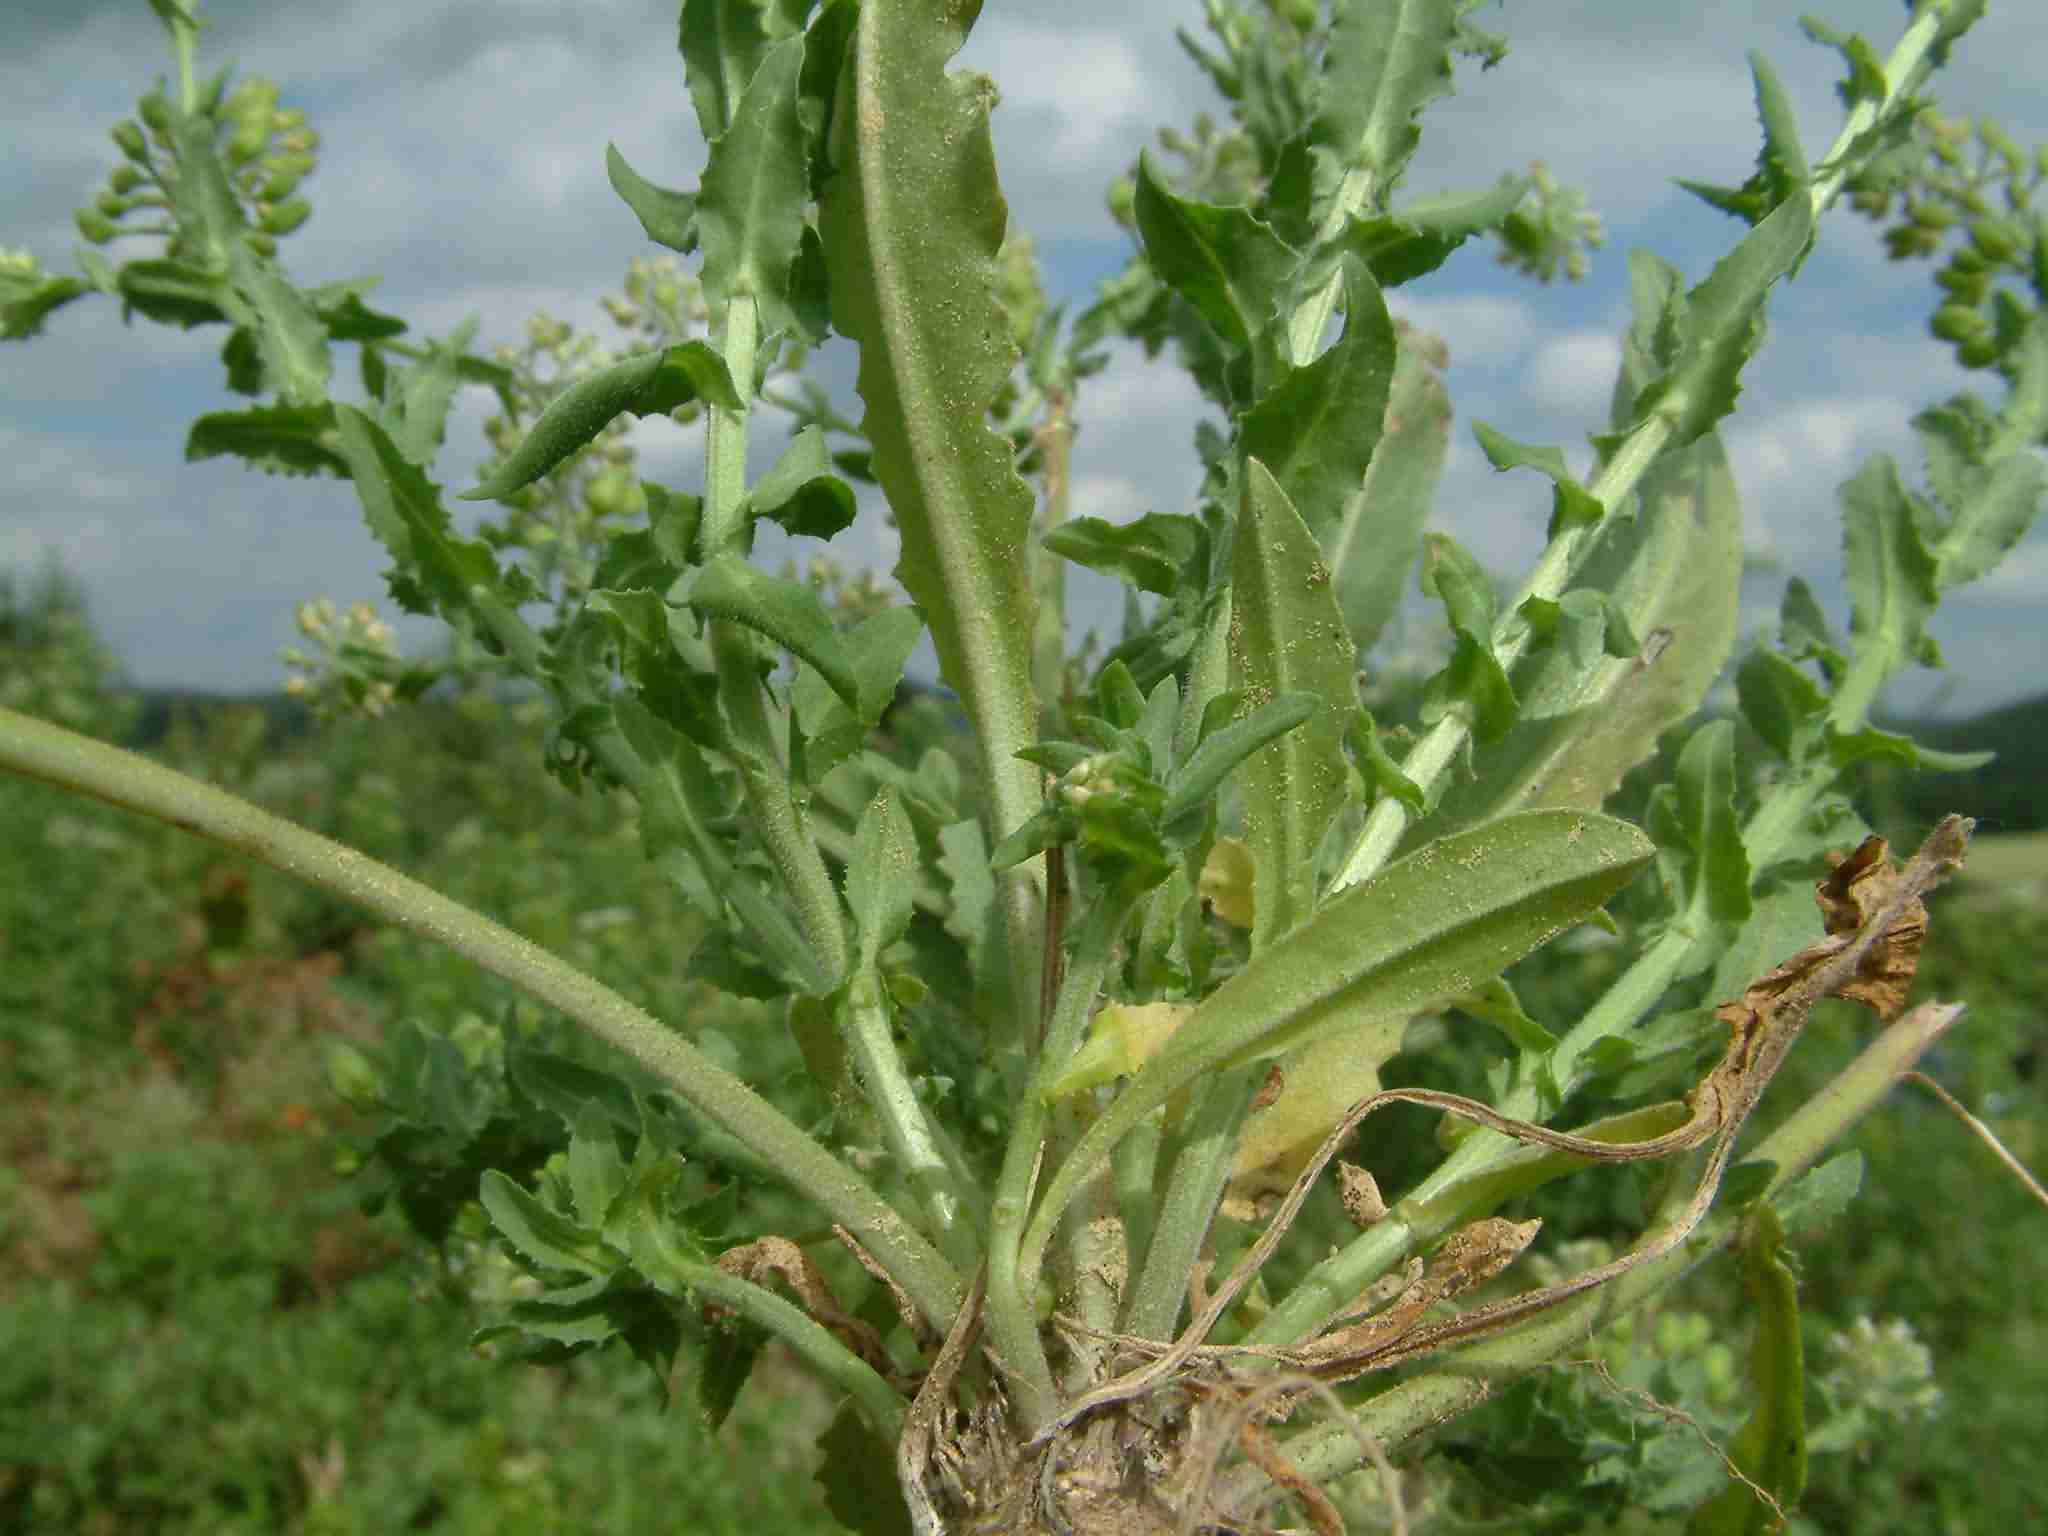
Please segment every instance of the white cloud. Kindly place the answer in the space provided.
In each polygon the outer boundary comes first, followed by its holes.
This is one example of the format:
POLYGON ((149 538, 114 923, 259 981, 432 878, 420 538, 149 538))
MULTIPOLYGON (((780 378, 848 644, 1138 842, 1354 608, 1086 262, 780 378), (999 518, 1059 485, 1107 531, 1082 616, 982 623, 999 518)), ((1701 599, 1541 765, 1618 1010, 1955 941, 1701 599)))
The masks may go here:
POLYGON ((1526 370, 1527 387, 1542 404, 1591 420, 1600 419, 1607 410, 1620 360, 1620 347, 1613 333, 1602 331, 1576 331, 1546 340, 1537 349, 1526 370))
POLYGON ((1403 291, 1389 303, 1393 314, 1442 339, 1448 344, 1451 365, 1502 366, 1518 358, 1528 349, 1540 326, 1532 305, 1520 296, 1474 294, 1422 297, 1403 291))

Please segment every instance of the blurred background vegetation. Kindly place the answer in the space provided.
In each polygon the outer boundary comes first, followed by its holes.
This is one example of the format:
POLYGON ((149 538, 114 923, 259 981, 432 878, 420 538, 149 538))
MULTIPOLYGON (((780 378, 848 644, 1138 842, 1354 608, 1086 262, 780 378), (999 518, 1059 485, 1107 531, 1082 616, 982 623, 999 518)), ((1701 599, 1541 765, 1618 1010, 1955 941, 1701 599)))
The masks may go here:
MULTIPOLYGON (((473 1062, 509 1034, 574 1050, 510 990, 432 947, 368 925, 352 909, 191 839, 36 784, 0 780, 0 1497, 0 1530, 31 1532, 739 1531, 839 1529, 809 1473, 835 1405, 772 1356, 715 1433, 621 1352, 539 1369, 464 1343, 511 1283, 479 1245, 470 1153, 446 1150, 442 1241, 421 1239, 422 1211, 384 1200, 393 1124, 336 1096, 332 1062, 389 1061, 409 1030, 450 1038, 473 1062)), ((512 925, 753 1070, 798 1081, 795 1051, 774 1015, 684 976, 698 930, 680 899, 643 860, 627 803, 563 791, 544 770, 545 721, 514 697, 443 691, 378 718, 316 722, 296 701, 144 697, 124 689, 71 581, 51 571, 0 581, 0 702, 145 751, 385 860, 512 925)), ((2048 1399, 2048 1310, 2042 1212, 1946 1112, 1910 1085, 1857 1133, 1863 1186, 1843 1218, 1799 1247, 1815 1459, 1800 1532, 2004 1532, 2048 1524, 2040 1405, 2048 1399)), ((1409 1490, 1418 1531, 1678 1531, 1721 1474, 1699 1432, 1646 1404, 1646 1392, 1723 1440, 1742 1419, 1747 1304, 1726 1258, 1598 1343, 1585 1364, 1527 1383, 1445 1434, 1409 1490)), ((1971 777, 1871 777, 1862 800, 1883 830, 1908 847, 1945 810, 1981 819, 1973 874, 1939 896, 1919 993, 1967 1000, 1972 1011, 1927 1066, 2034 1168, 2048 1164, 2048 1102, 2040 1073, 2048 979, 2048 842, 2039 805, 2048 699, 1976 720, 1911 728, 1940 746, 1997 748, 2000 760, 1971 777)), ((1573 1180, 1545 1197, 1549 1262, 1581 1263, 1640 1220, 1648 1173, 1573 1180)), ((1534 1012, 1567 1010, 1617 963, 1598 943, 1557 946, 1516 983, 1534 1012)), ((1789 1105, 1848 1060, 1870 1028, 1846 1009, 1818 1020, 1772 1096, 1789 1105)), ((1374 1121, 1371 1160, 1390 1189, 1436 1130, 1429 1116, 1391 1113, 1374 1121)), ((1426 1030, 1400 1070, 1447 1085, 1485 1066, 1426 1030)), ((1354 1529, 1384 1521, 1360 1487, 1354 1529)))

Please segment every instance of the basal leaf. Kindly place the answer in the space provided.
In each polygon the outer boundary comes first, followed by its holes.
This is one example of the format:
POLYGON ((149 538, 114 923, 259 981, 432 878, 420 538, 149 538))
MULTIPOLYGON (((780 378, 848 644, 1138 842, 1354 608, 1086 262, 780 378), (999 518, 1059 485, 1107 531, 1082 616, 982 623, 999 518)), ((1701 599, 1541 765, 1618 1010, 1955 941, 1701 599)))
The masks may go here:
POLYGON ((876 1434, 851 1402, 842 1406, 820 1443, 823 1454, 814 1477, 822 1490, 826 1509, 841 1526, 859 1536, 912 1536, 913 1527, 895 1471, 894 1449, 876 1434))
POLYGON ((1308 365, 1288 370, 1240 421, 1241 451, 1265 465, 1307 527, 1326 549, 1340 525, 1348 499, 1359 491, 1385 418, 1397 352, 1395 332, 1377 285, 1361 261, 1346 257, 1341 268, 1345 297, 1345 326, 1338 340, 1308 365))
POLYGON ((1028 576, 1032 492, 1016 472, 1011 444, 987 424, 987 407, 1008 379, 1014 350, 993 290, 997 255, 1009 217, 998 188, 987 118, 993 87, 982 77, 944 72, 973 14, 943 0, 869 0, 862 6, 849 65, 836 99, 832 154, 838 172, 826 186, 821 209, 836 326, 860 345, 859 389, 867 408, 862 425, 903 541, 896 576, 927 618, 943 677, 978 726, 976 741, 992 824, 1005 833, 1031 816, 1040 798, 1035 772, 1013 755, 1038 734, 1030 680, 1030 646, 1035 614, 1028 576))
POLYGON ((466 500, 502 499, 540 478, 594 439, 620 414, 665 415, 698 398, 736 411, 742 406, 721 356, 701 339, 630 357, 579 380, 549 404, 526 437, 494 476, 460 496, 466 500))
POLYGON ((808 193, 807 138, 798 114, 798 82, 805 50, 802 37, 790 37, 763 53, 723 135, 711 142, 696 209, 698 234, 704 255, 701 275, 705 296, 716 314, 742 296, 752 296, 758 307, 763 333, 793 330, 796 318, 788 300, 790 275, 804 227, 808 193))
POLYGON ((268 472, 301 475, 328 474, 346 477, 349 465, 338 450, 333 406, 323 404, 311 406, 278 405, 237 412, 210 413, 196 418, 188 432, 185 454, 187 463, 230 454, 268 472))
POLYGON ((1396 610, 1417 554, 1447 453, 1451 407, 1441 376, 1412 339, 1402 338, 1383 425, 1362 485, 1346 497, 1338 523, 1323 532, 1322 539, 1336 597, 1354 644, 1361 654, 1370 650, 1396 610))
POLYGON ((1342 749, 1347 707, 1355 707, 1355 652, 1332 593, 1320 546, 1264 464, 1254 457, 1246 461, 1236 538, 1230 635, 1232 681, 1254 704, 1304 692, 1318 703, 1308 720, 1247 757, 1239 775, 1245 804, 1245 837, 1258 865, 1254 950, 1306 919, 1315 902, 1315 857, 1324 830, 1345 802, 1350 780, 1342 749))
POLYGON ((688 606, 708 616, 732 621, 764 634, 812 666, 850 708, 860 708, 860 681, 833 625, 813 589, 804 584, 767 575, 736 554, 719 554, 701 569, 689 591, 688 606))
POLYGON ((660 187, 640 176, 614 146, 607 144, 605 169, 612 188, 638 219, 650 240, 686 255, 697 249, 696 195, 660 187))
POLYGON ((1652 855, 1652 844, 1633 826, 1591 813, 1540 811, 1505 817, 1427 845, 1324 903, 1312 918, 1263 948, 1207 998, 1090 1127, 1053 1177, 1032 1222, 1032 1243, 1045 1236, 1074 1193, 1105 1164, 1115 1143, 1188 1082, 1228 1066, 1283 1055, 1314 1040, 1382 1018, 1406 1018, 1490 979, 1552 937, 1588 917, 1639 873, 1652 855))

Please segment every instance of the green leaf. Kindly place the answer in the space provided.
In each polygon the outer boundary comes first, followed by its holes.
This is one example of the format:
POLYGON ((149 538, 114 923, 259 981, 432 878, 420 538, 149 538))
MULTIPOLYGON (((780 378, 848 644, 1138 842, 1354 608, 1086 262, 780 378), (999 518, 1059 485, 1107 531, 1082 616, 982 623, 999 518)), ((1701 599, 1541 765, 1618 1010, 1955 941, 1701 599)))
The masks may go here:
MULTIPOLYGON (((1683 447, 1711 428, 1735 407, 1742 368, 1762 343, 1766 302, 1770 288, 1795 268, 1811 244, 1814 226, 1811 199, 1803 191, 1787 198, 1756 225, 1701 283, 1682 298, 1673 293, 1666 321, 1676 340, 1671 367, 1643 387, 1632 403, 1638 420, 1655 411, 1669 422, 1673 432, 1667 448, 1683 447)), ((1616 451, 1625 432, 1595 439, 1603 455, 1616 451)))
POLYGON ((1514 728, 1498 742, 1475 753, 1473 777, 1447 789, 1429 829, 1440 832, 1509 810, 1549 807, 1599 809, 1626 773, 1655 750, 1659 734, 1690 717, 1722 670, 1737 631, 1743 556, 1742 514, 1734 479, 1718 437, 1709 435, 1689 449, 1661 458, 1643 481, 1634 517, 1612 519, 1575 577, 1584 589, 1567 595, 1565 609, 1585 595, 1605 594, 1597 621, 1584 626, 1611 643, 1617 623, 1646 646, 1634 659, 1615 655, 1612 643, 1577 652, 1568 644, 1547 645, 1526 655, 1510 679, 1521 709, 1514 728))
POLYGON ((1461 706, 1471 715, 1473 738, 1483 746, 1505 735, 1515 722, 1519 706, 1511 685, 1492 648, 1494 601, 1490 580, 1474 559, 1447 535, 1431 534, 1425 538, 1421 585, 1425 593, 1442 599, 1453 630, 1454 648, 1449 665, 1431 677, 1425 686, 1421 716, 1430 725, 1461 706))
POLYGON ((1361 261, 1347 257, 1341 267, 1345 299, 1345 326, 1340 338, 1310 364, 1288 370, 1241 420, 1239 441, 1242 452, 1265 465, 1312 534, 1327 548, 1342 521, 1347 499, 1359 491, 1386 415, 1397 352, 1394 329, 1378 287, 1361 261))
POLYGON ((704 1427, 715 1432, 723 1426, 769 1339, 768 1331, 746 1319, 734 1317, 711 1327, 697 1371, 697 1405, 704 1427))
POLYGON ((767 517, 791 533, 828 540, 851 524, 857 511, 852 487, 833 473, 832 459, 821 428, 813 424, 798 432, 772 467, 748 493, 748 506, 753 515, 767 517))
POLYGON ((595 1275, 609 1274, 621 1262, 592 1231, 551 1210, 523 1187, 495 1169, 484 1172, 478 1186, 478 1197, 497 1230, 520 1256, 541 1269, 595 1275))
POLYGON ((311 406, 278 405, 239 412, 211 413, 196 418, 188 432, 185 453, 187 463, 224 455, 233 455, 266 472, 300 475, 329 474, 345 478, 349 465, 337 448, 336 422, 331 404, 311 406))
POLYGON ((1744 719, 1763 741, 1788 762, 1800 763, 1818 736, 1817 727, 1826 709, 1828 696, 1800 666, 1778 651, 1760 647, 1744 659, 1736 675, 1737 697, 1744 719))
POLYGON ((1327 901, 1304 923, 1262 949, 1206 999, 1098 1118, 1059 1167, 1032 1221, 1032 1242, 1042 1238, 1083 1183, 1104 1165, 1114 1144, 1183 1086, 1219 1069, 1277 1056, 1338 1031, 1357 1029, 1376 1018, 1405 1019, 1469 990, 1475 978, 1493 977, 1549 939, 1586 919, 1639 874, 1654 850, 1633 826, 1588 812, 1540 811, 1504 817, 1425 846, 1327 901))
POLYGON ((820 1442, 823 1454, 815 1475, 829 1513, 841 1526, 861 1536, 910 1536, 913 1528, 896 1473, 894 1448, 878 1436, 850 1401, 842 1406, 820 1442))
POLYGON ((1323 61, 1319 111, 1314 128, 1315 143, 1343 169, 1357 168, 1371 173, 1381 207, 1399 182, 1420 139, 1418 116, 1428 103, 1451 92, 1453 49, 1458 40, 1460 14, 1469 7, 1458 0, 1338 0, 1323 61))
POLYGON ((91 290, 91 285, 76 278, 51 276, 37 266, 11 267, 0 256, 0 340, 22 340, 39 334, 48 315, 91 290))
POLYGON ((1195 750, 1170 774, 1161 822, 1170 830, 1180 818, 1203 806, 1240 762, 1326 710, 1322 698, 1306 691, 1281 694, 1244 716, 1204 735, 1195 750))
POLYGON ((605 1107, 595 1101, 584 1103, 575 1121, 567 1158, 567 1174, 577 1216, 582 1225, 595 1231, 602 1231, 613 1202, 625 1185, 626 1166, 620 1154, 613 1119, 605 1107))
POLYGON ((1229 348, 1246 352, 1269 331, 1277 313, 1277 298, 1300 257, 1246 207, 1207 204, 1177 196, 1153 169, 1149 155, 1140 154, 1134 212, 1146 259, 1160 280, 1190 303, 1229 348))
MULTIPOLYGON (((372 419, 349 405, 334 406, 341 447, 372 531, 392 554, 400 571, 389 579, 394 596, 412 611, 426 611, 430 606, 451 617, 484 609, 510 616, 520 594, 502 576, 488 545, 456 536, 434 484, 399 453, 387 433, 372 419)), ((535 657, 519 658, 524 664, 536 664, 535 657)))
POLYGON ((716 314, 741 297, 751 296, 758 305, 763 335, 795 329, 796 319, 789 302, 790 273, 802 235, 808 188, 807 140, 798 112, 798 83, 805 51, 802 37, 791 37, 766 50, 746 86, 726 131, 711 143, 697 203, 697 228, 704 255, 701 276, 706 299, 716 314))
POLYGON ((1496 1027, 1518 1051, 1534 1056, 1549 1052, 1557 1043, 1556 1037, 1526 1013, 1508 981, 1495 977, 1478 988, 1448 1000, 1448 1006, 1496 1027))
POLYGON ((1445 460, 1452 409, 1442 378, 1410 336, 1402 338, 1382 430, 1361 485, 1346 498, 1339 521, 1321 535, 1334 591, 1354 644, 1360 653, 1370 651, 1396 610, 1417 553, 1445 460))
POLYGON ((1524 444, 1508 438, 1483 422, 1475 422, 1472 430, 1493 469, 1503 472, 1516 468, 1532 468, 1554 482, 1553 507, 1548 536, 1553 538, 1565 527, 1596 523, 1605 515, 1601 503, 1568 472, 1562 451, 1558 447, 1524 444))
POLYGON ((1246 461, 1234 552, 1230 641, 1232 683, 1254 703, 1307 693, 1318 706, 1308 720, 1249 755, 1239 775, 1245 806, 1245 837, 1256 863, 1254 950, 1306 919, 1314 904, 1316 854, 1324 831, 1346 801, 1350 780, 1342 750, 1346 705, 1355 698, 1355 653, 1335 602, 1319 545, 1265 465, 1255 458, 1246 461))
MULTIPOLYGON (((1729 1457, 1749 1481, 1770 1495, 1781 1510, 1795 1509, 1805 1489, 1807 1468, 1804 1359, 1799 1324, 1797 1279, 1785 1253, 1785 1231, 1770 1205, 1755 1206, 1745 1224, 1742 1253, 1744 1281, 1756 1330, 1750 1357, 1750 1417, 1729 1444, 1729 1457)), ((1777 1515, 1745 1483, 1733 1482, 1699 1510, 1687 1526, 1688 1536, 1766 1536, 1780 1527, 1777 1515)))
POLYGON ((460 495, 465 500, 501 500, 540 478, 597 437, 619 414, 664 415, 700 398, 731 410, 743 408, 721 355, 701 339, 628 358, 579 380, 550 402, 530 432, 491 479, 460 495))
POLYGON ((732 621, 764 634, 815 668, 834 693, 852 709, 861 706, 860 682, 839 636, 815 592, 804 583, 768 576, 734 553, 718 554, 700 570, 688 593, 688 606, 710 617, 732 621))
POLYGON ((189 328, 228 320, 223 304, 225 281, 205 268, 169 260, 144 260, 126 263, 119 269, 118 280, 126 320, 131 312, 138 312, 157 322, 189 328))
POLYGON ((1734 730, 1732 722, 1724 719, 1708 722, 1693 733, 1679 757, 1676 774, 1678 812, 1694 859, 1691 910, 1713 924, 1739 928, 1751 915, 1750 869, 1735 805, 1734 730))
POLYGON ((881 952, 904 935, 913 914, 913 895, 921 861, 919 843, 897 791, 885 785, 868 804, 856 829, 853 855, 845 870, 845 896, 859 930, 859 968, 873 969, 881 952))
POLYGON ((1939 600, 1936 560, 1923 538, 1921 521, 1889 455, 1876 455, 1840 491, 1844 514, 1844 574, 1852 605, 1851 631, 1858 653, 1875 653, 1893 667, 1911 661, 1938 666, 1938 653, 1925 626, 1939 600))
POLYGON ((670 190, 648 181, 638 174, 613 145, 606 144, 606 172, 612 188, 638 218, 648 239, 685 255, 697 248, 696 197, 692 194, 670 190))
POLYGON ((1391 215, 1350 218, 1337 243, 1339 248, 1362 259, 1381 286, 1393 288, 1434 271, 1474 233, 1499 226, 1519 205, 1532 183, 1526 177, 1508 176, 1483 192, 1445 195, 1410 202, 1391 215))
MULTIPOLYGON (((1992 448, 1970 432, 1962 413, 1952 406, 1924 411, 1913 420, 1927 452, 1930 481, 1952 517, 1933 543, 1935 587, 1942 592, 1971 582, 1994 568, 2022 539, 2040 510, 2048 474, 2031 445, 1985 461, 1992 448)), ((2023 367, 2041 371, 2048 386, 2048 339, 2035 334, 2048 326, 2029 329, 2029 360, 2023 367)))
POLYGON ((1030 817, 1040 800, 1036 774, 1013 754, 1038 734, 1029 663, 1035 606, 1029 583, 1032 492, 1016 472, 1011 443, 988 425, 986 408, 1009 379, 1014 350, 994 290, 996 259, 1008 218, 998 185, 986 118, 994 88, 980 76, 944 73, 973 13, 945 0, 865 0, 835 107, 833 161, 841 170, 825 187, 821 209, 835 324, 860 345, 859 387, 874 466, 902 535, 896 576, 927 619, 943 677, 978 727, 976 742, 991 824, 1006 832, 1030 817))
POLYGON ((738 115, 742 98, 770 44, 765 6, 754 0, 685 0, 680 16, 679 45, 688 84, 704 141, 709 145, 725 133, 738 115))
POLYGON ((1756 171, 1741 188, 1726 188, 1681 179, 1679 184, 1713 206, 1753 224, 1790 195, 1805 192, 1811 176, 1797 130, 1796 114, 1782 85, 1763 56, 1752 51, 1750 58, 1764 140, 1756 171))
POLYGON ((1767 1202, 1782 1223, 1787 1237, 1826 1229, 1844 1213, 1860 1191, 1865 1168, 1865 1156, 1859 1149, 1839 1154, 1771 1193, 1767 1202))
POLYGON ((1148 513, 1130 522, 1116 525, 1094 517, 1071 518, 1046 534, 1043 547, 1068 560, 1119 579, 1139 589, 1163 595, 1170 594, 1183 584, 1192 568, 1206 557, 1209 540, 1200 520, 1183 514, 1148 513))
POLYGON ((432 464, 444 439, 446 420, 461 380, 460 363, 478 326, 474 316, 461 323, 445 341, 430 343, 427 357, 398 374, 395 389, 388 386, 377 418, 405 458, 424 469, 432 464))

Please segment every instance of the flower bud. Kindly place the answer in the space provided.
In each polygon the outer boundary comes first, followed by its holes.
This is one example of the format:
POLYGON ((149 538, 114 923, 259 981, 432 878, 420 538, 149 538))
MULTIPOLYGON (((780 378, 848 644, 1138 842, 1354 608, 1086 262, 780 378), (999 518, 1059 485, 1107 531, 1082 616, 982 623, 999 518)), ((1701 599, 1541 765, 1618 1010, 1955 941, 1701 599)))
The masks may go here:
POLYGON ((117 228, 110 219, 92 209, 78 209, 75 214, 75 222, 82 236, 93 245, 105 245, 119 234, 117 228))
POLYGON ((141 161, 147 158, 147 141, 140 127, 131 120, 124 120, 111 130, 111 137, 122 152, 132 160, 141 161))
POLYGON ((305 199, 294 199, 265 212, 258 222, 259 229, 266 234, 276 236, 288 235, 297 229, 310 217, 311 206, 305 199))

